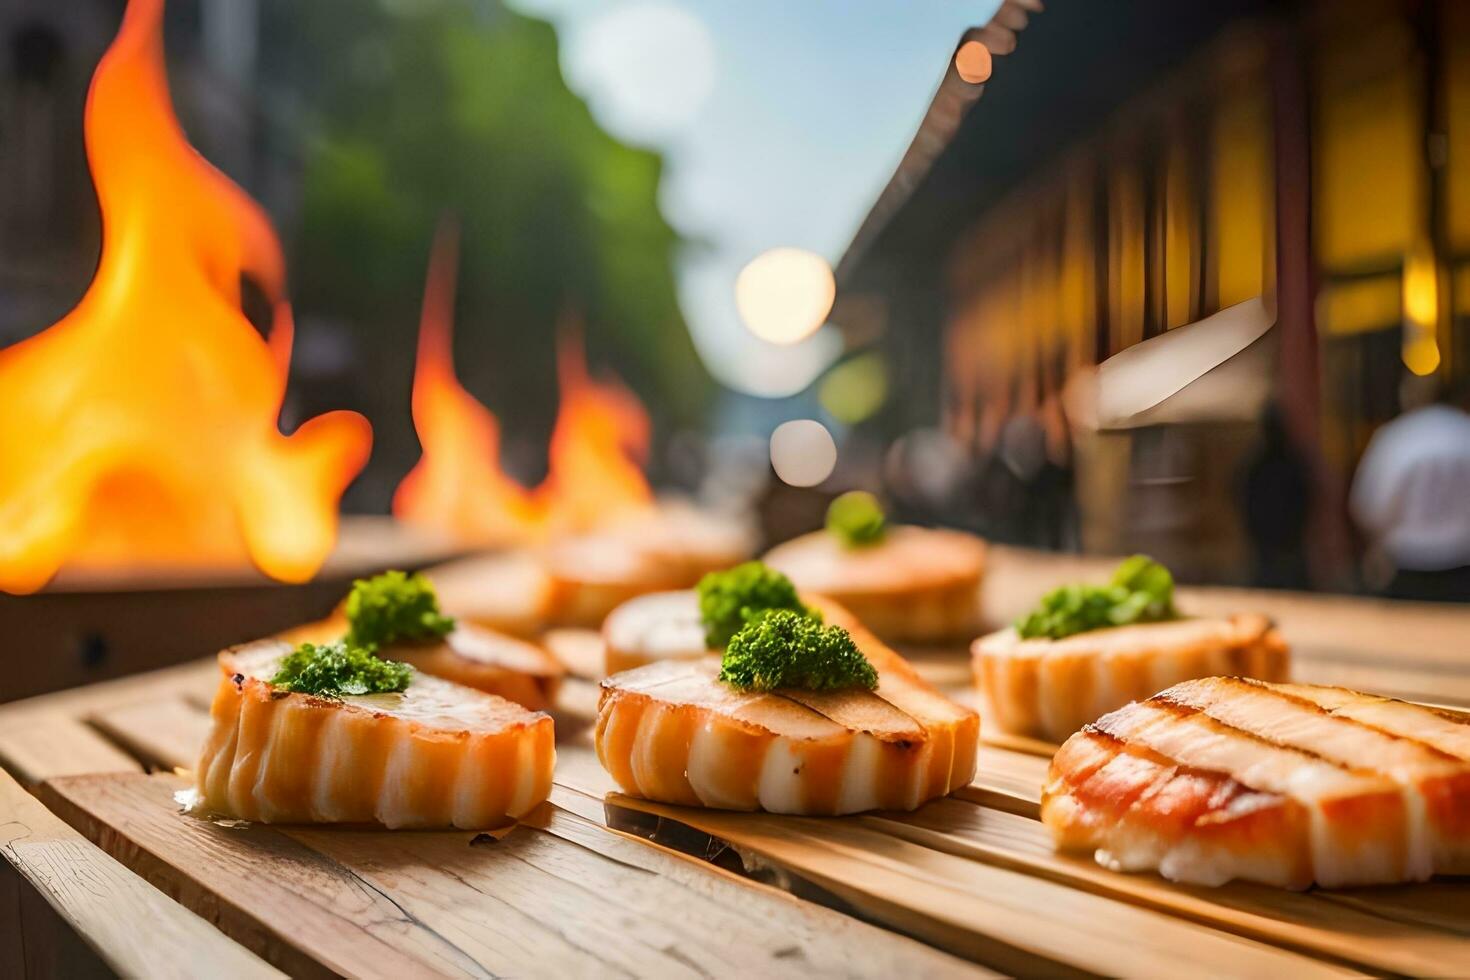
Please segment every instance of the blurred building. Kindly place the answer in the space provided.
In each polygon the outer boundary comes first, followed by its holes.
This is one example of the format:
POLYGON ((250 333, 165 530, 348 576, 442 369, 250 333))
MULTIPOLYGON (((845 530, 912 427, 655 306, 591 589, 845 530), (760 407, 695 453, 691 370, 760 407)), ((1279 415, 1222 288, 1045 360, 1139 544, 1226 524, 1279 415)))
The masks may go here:
MULTIPOLYGON (((1470 5, 1459 0, 1131 0, 1127 3, 1006 0, 991 23, 962 38, 921 130, 840 263, 837 320, 885 353, 890 363, 897 428, 940 422, 978 461, 976 503, 1003 537, 1022 518, 1005 512, 1010 499, 1035 507, 1025 468, 1000 466, 1015 493, 986 492, 987 473, 1029 443, 1067 473, 1080 514, 1080 546, 1099 551, 1149 550, 1197 580, 1272 579, 1260 566, 1262 539, 1276 538, 1280 562, 1310 561, 1317 584, 1343 584, 1355 560, 1343 491, 1373 430, 1399 412, 1399 385, 1410 373, 1455 382, 1470 376, 1470 5)), ((1278 569, 1285 584, 1301 584, 1305 568, 1278 569)))
MULTIPOLYGON (((100 242, 96 204, 85 154, 81 122, 87 88, 98 60, 114 38, 126 0, 8 0, 0 6, 0 347, 21 339, 54 322, 71 309, 93 275, 100 242)), ((257 75, 258 0, 173 0, 167 5, 167 45, 177 109, 193 141, 210 160, 272 204, 273 191, 288 184, 281 172, 293 162, 264 121, 257 75)))

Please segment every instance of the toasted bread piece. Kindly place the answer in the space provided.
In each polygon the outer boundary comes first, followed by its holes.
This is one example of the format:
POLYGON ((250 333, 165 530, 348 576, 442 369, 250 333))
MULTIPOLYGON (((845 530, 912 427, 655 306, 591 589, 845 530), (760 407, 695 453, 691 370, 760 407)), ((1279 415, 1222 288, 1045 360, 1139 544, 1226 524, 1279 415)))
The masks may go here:
POLYGON ((1225 618, 1192 618, 1088 631, 1058 640, 1042 638, 1022 639, 1010 628, 981 638, 972 645, 972 662, 988 730, 1060 742, 1100 715, 1185 680, 1219 674, 1246 676, 1266 680, 1284 680, 1289 672, 1289 649, 1280 634, 1264 616, 1238 615, 1225 618))
POLYGON ((653 593, 632 599, 615 608, 604 621, 602 630, 606 671, 608 675, 665 660, 698 658, 719 655, 720 651, 708 649, 697 595, 692 589, 678 591, 653 593))
POLYGON ((616 606, 647 593, 692 588, 704 574, 737 564, 748 556, 752 548, 750 531, 743 523, 682 505, 665 503, 645 514, 599 531, 554 541, 545 551, 545 566, 552 584, 552 616, 558 624, 598 627, 616 606))
POLYGON ((1060 849, 1092 851, 1100 863, 1122 870, 1156 870, 1172 880, 1213 886, 1237 878, 1291 888, 1348 886, 1424 880, 1434 874, 1466 874, 1470 866, 1470 717, 1334 688, 1269 683, 1241 678, 1214 677, 1188 681, 1104 716, 1070 738, 1054 758, 1042 799, 1042 817, 1060 849))
POLYGON ((985 563, 985 543, 980 539, 964 532, 908 526, 890 527, 880 543, 851 548, 827 531, 812 532, 772 548, 762 561, 788 576, 801 590, 827 596, 840 604, 887 643, 940 644, 973 638, 979 621, 979 591, 985 563))
POLYGON ((549 796, 555 755, 552 719, 506 700, 436 678, 416 674, 405 692, 328 698, 277 690, 268 681, 291 646, 283 641, 262 641, 220 653, 223 676, 211 709, 212 726, 195 771, 201 806, 208 811, 269 823, 372 823, 392 828, 493 828, 526 814, 549 796))
POLYGON ((920 679, 908 664, 850 619, 824 604, 827 620, 847 627, 880 676, 878 690, 741 692, 717 680, 719 661, 712 657, 665 659, 603 680, 595 738, 600 761, 626 793, 669 803, 811 815, 833 815, 881 808, 910 810, 973 779, 980 722, 975 713, 946 699, 920 679))

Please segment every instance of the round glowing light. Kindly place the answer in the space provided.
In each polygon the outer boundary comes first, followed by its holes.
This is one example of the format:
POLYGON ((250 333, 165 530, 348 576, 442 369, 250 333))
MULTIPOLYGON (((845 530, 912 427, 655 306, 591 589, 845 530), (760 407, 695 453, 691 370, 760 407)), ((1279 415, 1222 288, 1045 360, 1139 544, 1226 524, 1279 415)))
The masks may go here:
POLYGON ((778 247, 762 253, 748 263, 738 275, 735 286, 736 305, 742 319, 749 330, 757 336, 772 343, 787 345, 802 341, 822 326, 835 301, 836 287, 832 269, 826 260, 812 252, 792 247, 778 247))
POLYGON ((988 80, 992 71, 992 55, 988 48, 978 40, 970 40, 963 43, 955 54, 954 63, 956 71, 962 80, 971 84, 979 84, 988 80))
POLYGON ((1428 376, 1437 371, 1441 363, 1441 354, 1436 339, 1431 332, 1402 345, 1402 359, 1406 367, 1414 374, 1420 376, 1428 376))
POLYGON ((819 484, 829 476, 835 467, 837 455, 835 443, 829 431, 816 420, 803 419, 786 422, 775 429, 770 440, 770 456, 772 465, 778 477, 790 486, 809 487, 819 484))
POLYGON ((871 416, 885 403, 888 392, 888 381, 886 365, 882 354, 871 352, 859 355, 833 368, 819 386, 818 397, 823 408, 837 420, 848 425, 858 424, 871 416))

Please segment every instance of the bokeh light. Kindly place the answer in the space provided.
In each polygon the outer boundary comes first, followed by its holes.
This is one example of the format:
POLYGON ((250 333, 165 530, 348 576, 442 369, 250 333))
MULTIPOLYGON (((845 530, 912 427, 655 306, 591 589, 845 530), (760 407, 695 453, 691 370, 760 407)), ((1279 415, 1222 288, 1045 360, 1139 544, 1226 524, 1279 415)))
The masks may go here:
POLYGON ((888 379, 885 359, 879 353, 869 352, 850 359, 832 368, 818 388, 818 399, 823 408, 836 420, 852 426, 870 417, 882 407, 888 395, 888 379))
POLYGON ((978 40, 968 40, 961 45, 955 55, 954 62, 956 71, 962 80, 971 84, 979 84, 988 80, 992 71, 992 56, 988 48, 978 40))
POLYGON ((784 423, 775 429, 770 440, 770 456, 772 465, 778 477, 787 484, 798 487, 810 487, 819 484, 831 474, 836 464, 837 454, 835 443, 829 431, 819 422, 808 418, 784 423))
POLYGON ((816 253, 793 247, 777 247, 761 253, 744 267, 736 280, 735 291, 737 309, 747 328, 758 337, 776 344, 794 344, 809 336, 822 326, 835 301, 836 287, 832 269, 827 261, 816 253))

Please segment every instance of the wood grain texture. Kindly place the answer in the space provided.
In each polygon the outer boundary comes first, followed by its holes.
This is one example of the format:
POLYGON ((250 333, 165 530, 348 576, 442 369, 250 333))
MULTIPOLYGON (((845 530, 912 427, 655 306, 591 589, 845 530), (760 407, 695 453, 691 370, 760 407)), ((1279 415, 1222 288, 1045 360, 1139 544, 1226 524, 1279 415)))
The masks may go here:
POLYGON ((535 826, 522 826, 498 841, 475 834, 222 826, 179 814, 171 796, 183 781, 169 774, 68 778, 46 786, 46 799, 190 908, 210 909, 223 930, 295 975, 335 971, 368 977, 393 975, 814 976, 970 975, 979 972, 960 961, 819 908, 804 905, 612 835, 581 817, 546 807, 535 826))
POLYGON ((1470 975, 1470 884, 1438 883, 1390 888, 1369 888, 1338 892, 1296 892, 1238 882, 1215 888, 1178 886, 1152 874, 1121 874, 1104 869, 1088 858, 1056 854, 1048 832, 1037 820, 978 807, 959 799, 940 800, 915 813, 861 817, 867 826, 926 847, 1002 867, 1012 868, 1072 886, 1156 909, 1259 940, 1358 965, 1372 971, 1420 975, 1446 972, 1470 975))
POLYGON ((0 715, 0 766, 23 784, 30 786, 54 777, 103 772, 134 772, 142 769, 136 760, 76 718, 56 712, 42 712, 14 718, 0 715))
POLYGON ((1131 975, 1254 976, 1335 976, 1356 971, 1141 907, 1023 873, 954 856, 864 827, 859 821, 787 817, 674 807, 616 796, 611 802, 613 826, 638 827, 640 822, 620 823, 619 814, 641 813, 700 831, 732 844, 755 860, 774 864, 841 897, 863 913, 945 949, 1018 975, 1047 975, 1073 972, 1131 975))
MULTIPOLYGON (((108 968, 122 975, 184 978, 201 976, 266 977, 280 974, 211 927, 204 919, 181 907, 65 824, 8 776, 0 772, 0 854, 25 883, 26 890, 0 887, 0 896, 11 895, 1 921, 23 923, 37 918, 26 914, 27 905, 37 894, 108 968)), ((4 941, 10 959, 0 959, 7 976, 17 966, 27 975, 51 966, 84 969, 89 958, 61 943, 48 941, 42 932, 22 928, 4 941), (49 946, 45 949, 26 950, 27 942, 49 946)))
POLYGON ((104 709, 90 715, 90 721, 97 730, 125 749, 133 757, 152 767, 167 769, 193 767, 209 728, 209 716, 205 708, 182 698, 164 698, 104 709))

